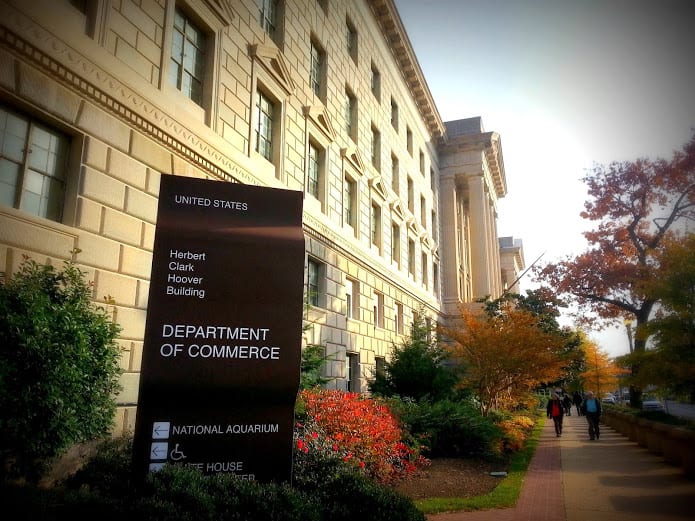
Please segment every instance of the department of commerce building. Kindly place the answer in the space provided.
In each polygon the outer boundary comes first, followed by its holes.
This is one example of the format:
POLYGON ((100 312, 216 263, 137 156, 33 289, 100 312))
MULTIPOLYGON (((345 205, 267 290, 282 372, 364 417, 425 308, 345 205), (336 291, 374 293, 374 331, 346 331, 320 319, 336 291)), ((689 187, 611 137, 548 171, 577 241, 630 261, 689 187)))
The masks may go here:
POLYGON ((430 324, 445 322, 482 296, 497 297, 514 285, 525 264, 520 240, 496 235, 497 202, 507 191, 500 135, 485 130, 479 117, 443 122, 392 0, 0 0, 0 271, 13 274, 25 256, 58 266, 72 258, 94 285, 94 300, 107 305, 120 327, 123 375, 115 432, 134 428, 161 175, 186 176, 301 191, 304 199, 306 322, 305 342, 324 345, 329 387, 364 392, 374 372, 405 337, 417 312, 430 324))

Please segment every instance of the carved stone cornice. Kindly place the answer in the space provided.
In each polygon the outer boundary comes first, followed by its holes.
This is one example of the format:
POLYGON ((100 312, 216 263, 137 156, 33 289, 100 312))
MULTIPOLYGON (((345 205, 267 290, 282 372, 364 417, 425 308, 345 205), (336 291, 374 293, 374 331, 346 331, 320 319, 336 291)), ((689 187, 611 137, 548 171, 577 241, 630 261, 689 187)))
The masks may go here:
POLYGON ((390 48, 421 115, 431 135, 435 141, 442 137, 445 133, 445 127, 435 103, 399 15, 393 0, 367 0, 386 41, 390 48))

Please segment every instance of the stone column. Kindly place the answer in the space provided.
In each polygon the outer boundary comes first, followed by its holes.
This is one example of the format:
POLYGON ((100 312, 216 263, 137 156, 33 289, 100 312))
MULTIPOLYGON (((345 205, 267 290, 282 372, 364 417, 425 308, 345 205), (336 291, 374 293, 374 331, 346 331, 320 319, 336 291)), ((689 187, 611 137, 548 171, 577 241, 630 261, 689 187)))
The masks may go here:
POLYGON ((441 259, 442 299, 446 313, 456 313, 461 299, 459 294, 458 271, 458 262, 459 256, 457 236, 459 224, 457 220, 457 190, 454 178, 450 177, 443 177, 440 181, 440 200, 439 205, 441 235, 439 242, 448 247, 440 249, 441 259))
POLYGON ((482 174, 468 177, 470 200, 471 251, 472 255, 471 261, 473 293, 473 300, 492 293, 489 281, 488 273, 489 267, 489 213, 487 195, 484 188, 484 180, 482 174))

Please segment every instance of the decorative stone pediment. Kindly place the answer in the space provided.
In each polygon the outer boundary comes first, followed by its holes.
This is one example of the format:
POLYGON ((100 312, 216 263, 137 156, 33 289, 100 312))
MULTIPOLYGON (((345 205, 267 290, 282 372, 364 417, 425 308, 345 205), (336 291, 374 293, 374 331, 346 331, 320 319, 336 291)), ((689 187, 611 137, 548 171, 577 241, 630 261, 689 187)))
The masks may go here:
POLYGON ((387 198, 387 192, 385 188, 381 177, 375 177, 369 180, 369 185, 372 189, 384 202, 387 198))
POLYGON ((205 2, 211 10, 220 20, 225 27, 230 26, 234 19, 233 8, 232 10, 231 0, 205 0, 205 2))
POLYGON ((402 208, 400 201, 401 200, 395 200, 391 202, 390 207, 391 211, 395 217, 402 221, 405 220, 405 215, 402 208))
POLYGON ((335 141, 335 133, 330 118, 326 112, 325 107, 315 105, 313 106, 303 106, 303 115, 310 120, 314 125, 314 127, 320 131, 325 139, 331 142, 335 141))
POLYGON ((291 77, 290 72, 280 51, 275 47, 258 44, 249 45, 249 55, 261 65, 286 92, 290 96, 295 90, 295 85, 291 77))
POLYGON ((418 237, 420 236, 420 230, 416 220, 412 217, 407 220, 407 226, 409 231, 410 231, 418 237))
POLYGON ((341 148, 341 157, 350 164, 355 170, 361 174, 365 173, 365 163, 361 156, 360 152, 354 147, 347 148, 341 148))
POLYGON ((420 241, 424 249, 430 250, 432 249, 433 243, 431 239, 427 233, 423 233, 420 237, 420 241))

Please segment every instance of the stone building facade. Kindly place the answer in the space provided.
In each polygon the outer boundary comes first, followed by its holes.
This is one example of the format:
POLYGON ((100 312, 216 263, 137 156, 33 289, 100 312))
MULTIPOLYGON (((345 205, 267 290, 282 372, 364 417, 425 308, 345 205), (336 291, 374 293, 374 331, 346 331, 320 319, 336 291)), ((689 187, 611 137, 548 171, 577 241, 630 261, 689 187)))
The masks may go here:
POLYGON ((334 388, 365 391, 371 374, 406 333, 415 313, 424 313, 431 323, 445 319, 479 296, 500 294, 504 285, 496 227, 496 201, 507 193, 499 134, 484 131, 479 118, 443 123, 392 0, 0 0, 0 272, 13 273, 25 255, 54 265, 72 257, 94 283, 94 299, 108 305, 121 327, 123 377, 115 432, 133 429, 146 314, 160 176, 180 175, 303 191, 309 329, 305 341, 325 345, 328 361, 324 370, 334 388))

